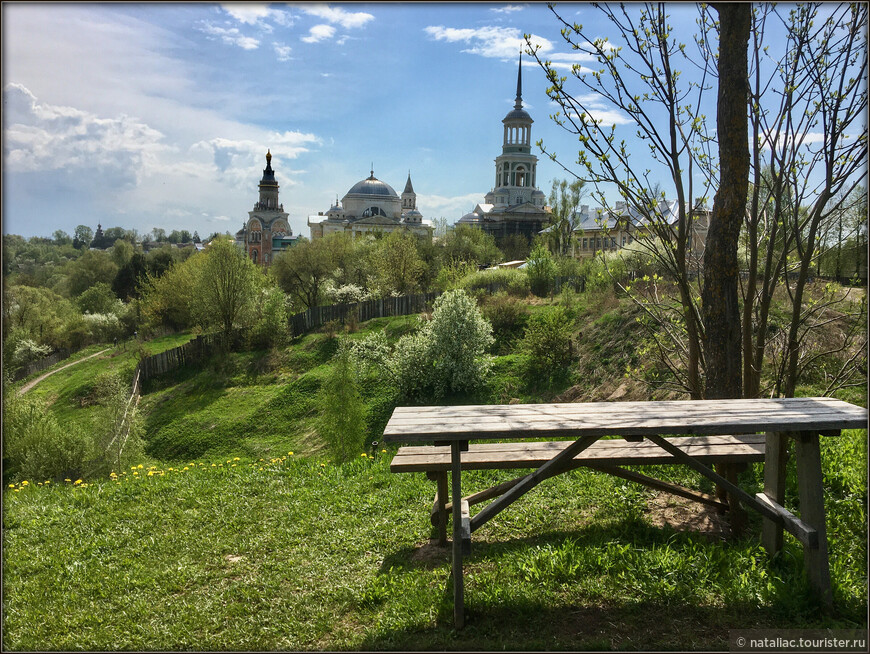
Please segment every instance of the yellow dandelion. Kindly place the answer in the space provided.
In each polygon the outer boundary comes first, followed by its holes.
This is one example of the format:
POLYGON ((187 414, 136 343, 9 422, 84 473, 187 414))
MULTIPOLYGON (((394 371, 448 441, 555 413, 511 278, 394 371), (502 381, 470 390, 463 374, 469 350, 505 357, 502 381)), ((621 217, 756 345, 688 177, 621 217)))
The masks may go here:
POLYGON ((288 454, 289 456, 293 456, 291 455, 295 454, 291 451, 289 451, 288 454))
POLYGON ((174 468, 170 467, 169 466, 168 471, 174 471, 174 468))
POLYGON ((68 478, 64 478, 66 479, 63 481, 67 482, 71 482, 72 480, 68 478))
POLYGON ((136 470, 136 466, 134 465, 135 466, 131 466, 130 470, 136 470))
POLYGON ((183 469, 183 471, 188 471, 189 469, 186 465, 183 469))
POLYGON ((83 488, 88 487, 89 484, 85 483, 84 483, 79 487, 83 488))
POLYGON ((212 463, 211 466, 212 467, 217 467, 216 464, 212 463))
POLYGON ((83 482, 83 480, 81 479, 77 479, 74 483, 74 485, 81 485, 83 482))
POLYGON ((46 485, 50 484, 51 482, 51 480, 47 480, 43 483, 46 485))
POLYGON ((14 492, 18 493, 16 492, 20 492, 20 489, 19 488, 15 488, 14 491, 14 492))
POLYGON ((325 463, 321 463, 320 466, 321 467, 326 467, 326 464, 325 463))
POLYGON ((261 467, 260 466, 259 471, 263 471, 263 468, 261 467))
POLYGON ((13 483, 11 483, 7 486, 10 488, 14 488, 15 486, 15 484, 13 483))
POLYGON ((40 481, 39 483, 38 481, 37 486, 41 487, 43 485, 40 481))
POLYGON ((133 475, 136 476, 138 476, 138 472, 136 472, 134 471, 133 475))
POLYGON ((365 453, 361 453, 360 457, 366 458, 367 456, 367 454, 365 453))
POLYGON ((141 470, 144 467, 143 464, 140 464, 136 467, 141 470))
POLYGON ((26 480, 25 480, 21 482, 21 486, 26 486, 30 483, 26 480))
POLYGON ((387 453, 387 452, 384 448, 383 450, 382 448, 381 453, 387 453))
POLYGON ((236 464, 232 464, 231 467, 236 467, 236 464))
POLYGON ((234 456, 233 461, 239 461, 240 459, 239 457, 235 457, 234 456))

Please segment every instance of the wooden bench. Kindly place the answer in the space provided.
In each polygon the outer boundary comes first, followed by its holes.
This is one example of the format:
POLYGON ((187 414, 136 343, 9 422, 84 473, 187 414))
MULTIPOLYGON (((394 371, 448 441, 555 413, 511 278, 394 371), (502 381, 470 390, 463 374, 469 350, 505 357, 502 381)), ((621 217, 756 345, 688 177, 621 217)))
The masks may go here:
POLYGON ((763 515, 762 543, 771 554, 781 549, 784 529, 796 537, 804 546, 805 569, 811 585, 826 606, 832 603, 824 508, 819 436, 837 436, 842 428, 867 428, 867 410, 838 400, 823 398, 748 399, 686 401, 430 407, 397 407, 384 431, 385 443, 432 443, 401 447, 390 465, 393 472, 424 472, 438 483, 432 516, 442 542, 446 541, 447 516, 452 514, 454 618, 457 628, 464 626, 464 587, 461 557, 470 551, 471 534, 544 479, 584 466, 732 511, 732 521, 740 515, 740 504, 763 515), (717 486, 717 497, 642 475, 621 466, 683 463, 712 481, 717 486), (462 470, 532 468, 533 472, 466 497, 461 492, 462 470), (788 439, 794 440, 801 514, 798 518, 783 507, 788 439), (751 496, 737 484, 738 467, 764 460, 764 491, 751 496), (469 507, 488 500, 489 504, 472 516, 469 507), (453 502, 448 502, 448 470, 453 502), (527 439, 523 442, 499 443, 505 439, 527 439), (611 440, 600 440, 605 436, 622 437, 611 440))
MULTIPOLYGON (((566 470, 587 467, 679 496, 713 506, 723 511, 730 508, 725 491, 714 496, 647 476, 621 467, 633 465, 663 465, 681 463, 675 457, 650 441, 614 439, 597 441, 572 459, 566 470)), ((766 436, 762 434, 685 437, 665 439, 696 460, 717 466, 727 478, 732 478, 749 463, 763 462, 766 436)), ((462 457, 461 470, 540 468, 574 441, 545 441, 471 444, 462 457)), ((447 544, 447 517, 453 506, 447 500, 447 474, 451 466, 450 446, 406 446, 400 448, 390 464, 390 472, 423 472, 438 484, 431 514, 431 523, 438 528, 439 544, 447 544)), ((520 477, 463 498, 463 521, 470 520, 467 508, 505 493, 524 477, 520 477)), ((470 553, 470 531, 463 539, 465 554, 470 553)), ((739 511, 739 505, 732 499, 732 506, 739 511)))

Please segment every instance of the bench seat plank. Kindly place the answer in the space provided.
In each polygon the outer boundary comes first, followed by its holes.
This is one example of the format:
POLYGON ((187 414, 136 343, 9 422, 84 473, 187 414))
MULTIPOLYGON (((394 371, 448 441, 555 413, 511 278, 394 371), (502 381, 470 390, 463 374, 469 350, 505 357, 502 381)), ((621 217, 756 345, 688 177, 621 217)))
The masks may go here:
MULTIPOLYGON (((461 454, 462 470, 531 468, 538 468, 574 442, 570 441, 526 442, 515 443, 470 443, 468 451, 461 454)), ((761 434, 684 437, 667 439, 689 455, 710 463, 745 462, 760 462, 764 460, 765 435, 761 434)), ((675 458, 652 442, 627 442, 621 439, 598 440, 573 459, 577 464, 640 465, 669 464, 677 463, 675 458)), ((400 448, 390 464, 391 472, 445 471, 450 469, 450 448, 442 446, 406 446, 400 448)))

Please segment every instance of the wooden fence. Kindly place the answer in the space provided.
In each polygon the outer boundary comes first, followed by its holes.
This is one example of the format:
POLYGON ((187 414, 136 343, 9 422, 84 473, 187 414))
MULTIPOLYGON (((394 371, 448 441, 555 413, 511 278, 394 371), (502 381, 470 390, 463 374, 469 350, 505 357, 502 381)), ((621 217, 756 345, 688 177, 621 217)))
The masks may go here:
POLYGON ((356 303, 337 304, 313 307, 303 312, 291 316, 289 321, 291 330, 293 336, 298 336, 317 328, 331 321, 337 321, 345 323, 352 314, 360 322, 383 317, 408 315, 423 312, 441 293, 431 292, 422 294, 375 299, 356 303))
POLYGON ((18 381, 32 374, 47 368, 69 357, 78 350, 75 350, 63 348, 44 358, 27 363, 16 371, 13 375, 12 381, 18 381))
MULTIPOLYGON (((291 316, 289 320, 292 336, 299 336, 333 321, 345 323, 352 314, 358 322, 384 317, 409 315, 423 312, 439 296, 440 291, 421 294, 375 299, 362 302, 317 306, 291 316)), ((585 287, 584 278, 576 276, 556 277, 554 283, 554 292, 559 294, 564 286, 570 286, 576 290, 582 291, 585 287)), ((488 294, 493 294, 505 288, 503 283, 492 283, 477 288, 482 289, 488 294)))
POLYGON ((137 367, 135 376, 141 384, 154 377, 180 368, 190 363, 199 361, 213 352, 221 337, 217 334, 203 334, 178 347, 145 357, 141 360, 137 367))

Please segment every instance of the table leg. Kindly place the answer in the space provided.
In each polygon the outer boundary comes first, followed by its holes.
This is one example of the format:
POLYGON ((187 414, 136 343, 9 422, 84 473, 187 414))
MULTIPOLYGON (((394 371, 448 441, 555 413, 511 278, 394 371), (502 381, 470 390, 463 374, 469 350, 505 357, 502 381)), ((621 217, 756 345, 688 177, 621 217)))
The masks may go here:
POLYGON ((456 441, 451 443, 451 490, 453 527, 452 560, 452 571, 454 595, 454 621, 456 629, 462 629, 464 625, 464 584, 462 566, 462 536, 461 529, 462 525, 461 510, 461 443, 456 441))
POLYGON ((447 513, 446 506, 448 494, 448 488, 447 471, 443 472, 438 472, 435 479, 437 486, 435 507, 436 515, 436 522, 438 537, 438 544, 445 547, 447 543, 447 513))
POLYGON ((819 434, 810 432, 801 432, 796 439, 796 458, 800 505, 801 519, 818 531, 818 548, 804 547, 804 557, 805 569, 811 586, 818 595, 823 605, 827 607, 832 607, 832 596, 826 532, 826 520, 824 506, 819 434))
MULTIPOLYGON (((784 505, 785 485, 787 462, 788 435, 784 433, 768 432, 766 436, 764 471, 764 494, 779 505, 784 505)), ((762 545, 767 551, 771 557, 782 549, 783 541, 783 526, 767 518, 763 518, 762 527, 762 545)))

